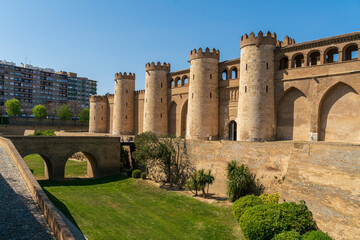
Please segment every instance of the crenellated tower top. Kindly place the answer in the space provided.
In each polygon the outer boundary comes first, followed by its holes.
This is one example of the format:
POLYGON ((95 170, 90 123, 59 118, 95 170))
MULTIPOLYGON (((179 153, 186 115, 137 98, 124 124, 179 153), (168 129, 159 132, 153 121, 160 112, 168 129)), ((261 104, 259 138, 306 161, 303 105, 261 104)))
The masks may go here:
POLYGON ((220 52, 221 51, 217 50, 214 48, 210 51, 209 47, 208 49, 207 47, 204 52, 201 47, 197 50, 195 49, 190 52, 190 60, 202 58, 213 58, 217 60, 219 60, 220 52))
POLYGON ((91 95, 90 98, 90 102, 107 102, 108 98, 108 96, 106 95, 91 95))
POLYGON ((124 73, 118 72, 120 73, 115 73, 115 80, 127 79, 134 80, 135 80, 135 73, 133 73, 129 72, 128 75, 125 71, 124 73))
POLYGON ((152 63, 148 63, 145 65, 145 69, 146 71, 157 70, 162 70, 168 72, 170 72, 170 63, 165 63, 165 61, 162 65, 160 62, 157 62, 156 66, 154 62, 150 62, 152 63))
POLYGON ((244 34, 241 38, 240 44, 240 48, 250 45, 255 45, 257 46, 261 44, 269 44, 276 45, 277 43, 277 36, 275 32, 271 34, 269 31, 267 32, 265 36, 264 35, 262 31, 259 31, 258 36, 255 36, 254 32, 251 32, 250 35, 244 34))

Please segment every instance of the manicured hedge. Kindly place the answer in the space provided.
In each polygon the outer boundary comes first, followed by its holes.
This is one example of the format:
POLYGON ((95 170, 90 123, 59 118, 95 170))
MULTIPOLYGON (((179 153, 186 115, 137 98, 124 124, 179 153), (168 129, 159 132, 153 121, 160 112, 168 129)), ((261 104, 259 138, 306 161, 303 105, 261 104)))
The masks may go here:
POLYGON ((275 235, 275 237, 271 240, 301 240, 301 235, 297 232, 293 230, 291 231, 283 232, 279 234, 275 235))
POLYGON ((142 172, 141 174, 141 178, 144 180, 145 180, 147 176, 146 172, 142 172))
POLYGON ((140 178, 141 174, 141 170, 137 169, 133 170, 132 174, 132 178, 140 178))
POLYGON ((274 204, 278 204, 279 203, 279 199, 280 197, 278 193, 269 194, 265 193, 261 195, 260 198, 263 202, 265 204, 270 203, 274 204))
POLYGON ((252 195, 248 195, 243 197, 242 197, 235 201, 232 208, 233 209, 233 213, 237 221, 239 221, 240 218, 245 211, 247 209, 254 206, 261 204, 263 204, 263 202, 259 197, 252 195))
POLYGON ((263 240, 272 239, 275 235, 285 231, 295 230, 301 234, 303 234, 308 231, 315 230, 315 224, 312 219, 312 215, 305 204, 297 204, 293 202, 288 203, 276 204, 267 204, 257 205, 251 208, 245 210, 239 221, 242 231, 246 238, 250 240, 263 240))
POLYGON ((308 232, 303 235, 302 236, 301 240, 331 240, 333 239, 326 234, 321 231, 311 231, 309 232, 308 232))

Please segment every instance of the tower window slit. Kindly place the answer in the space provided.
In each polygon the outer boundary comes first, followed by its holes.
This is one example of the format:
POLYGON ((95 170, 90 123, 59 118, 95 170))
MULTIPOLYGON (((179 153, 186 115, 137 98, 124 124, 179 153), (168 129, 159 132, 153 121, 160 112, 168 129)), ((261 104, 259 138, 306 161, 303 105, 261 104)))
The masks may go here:
POLYGON ((126 114, 125 119, 127 119, 127 115, 126 114))
POLYGON ((268 63, 266 63, 266 69, 268 69, 268 63))
POLYGON ((162 113, 160 113, 160 117, 162 118, 162 113))
POLYGON ((247 71, 247 63, 246 66, 245 70, 247 71))
POLYGON ((266 85, 266 90, 267 94, 268 92, 269 88, 268 90, 268 85, 266 85))
POLYGON ((247 93, 247 86, 245 86, 245 93, 247 93))
POLYGON ((212 93, 210 91, 210 98, 212 98, 212 93))
POLYGON ((162 89, 163 85, 161 82, 161 87, 162 89))
POLYGON ((161 104, 162 102, 162 97, 161 99, 161 104))
POLYGON ((210 74, 210 79, 212 79, 212 74, 210 74))

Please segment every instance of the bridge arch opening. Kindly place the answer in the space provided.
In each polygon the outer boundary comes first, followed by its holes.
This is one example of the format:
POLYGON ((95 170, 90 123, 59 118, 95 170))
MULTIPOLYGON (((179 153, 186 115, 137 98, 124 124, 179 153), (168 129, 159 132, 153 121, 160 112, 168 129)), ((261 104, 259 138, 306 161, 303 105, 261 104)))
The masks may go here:
POLYGON ((70 155, 72 156, 67 159, 65 166, 64 173, 64 178, 90 178, 95 177, 97 176, 96 172, 97 168, 97 165, 95 157, 91 154, 87 152, 80 151, 70 155))
POLYGON ((47 157, 41 154, 35 153, 24 156, 23 158, 28 167, 36 179, 42 180, 47 179, 51 179, 53 175, 51 163, 47 157))

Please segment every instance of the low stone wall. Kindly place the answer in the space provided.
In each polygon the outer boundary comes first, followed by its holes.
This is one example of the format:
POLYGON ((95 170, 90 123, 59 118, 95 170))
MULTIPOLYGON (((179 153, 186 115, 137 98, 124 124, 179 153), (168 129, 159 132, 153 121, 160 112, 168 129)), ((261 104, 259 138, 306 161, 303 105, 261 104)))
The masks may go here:
POLYGON ((87 132, 88 130, 88 126, 57 126, 37 125, 0 125, 0 136, 3 135, 24 135, 26 129, 27 130, 46 130, 53 129, 57 131, 63 130, 72 131, 76 131, 87 132))
POLYGON ((58 240, 70 240, 75 239, 70 230, 54 206, 40 186, 22 158, 10 140, 0 137, 0 144, 7 150, 14 161, 19 170, 31 193, 35 201, 36 201, 44 215, 45 218, 54 234, 58 240))
POLYGON ((319 228, 330 235, 335 239, 360 239, 360 144, 349 144, 318 142, 268 142, 262 143, 250 142, 208 141, 187 140, 188 156, 198 169, 202 168, 206 170, 211 169, 215 177, 215 181, 209 192, 226 195, 226 166, 228 162, 235 160, 248 165, 252 173, 256 174, 256 182, 264 188, 265 193, 279 192, 282 200, 298 202, 304 200, 312 212, 319 228))

